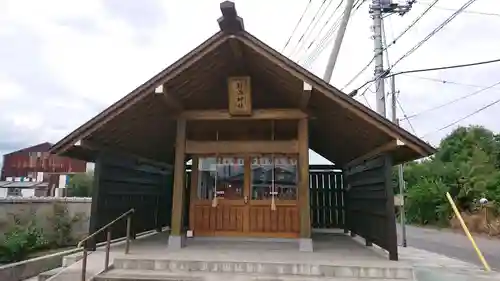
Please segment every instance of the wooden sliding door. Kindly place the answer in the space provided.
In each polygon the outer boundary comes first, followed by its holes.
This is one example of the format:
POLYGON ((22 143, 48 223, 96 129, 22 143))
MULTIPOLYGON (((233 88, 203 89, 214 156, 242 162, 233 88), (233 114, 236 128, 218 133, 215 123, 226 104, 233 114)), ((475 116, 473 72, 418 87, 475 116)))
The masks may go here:
POLYGON ((298 237, 300 229, 298 207, 298 180, 297 157, 288 155, 262 155, 251 157, 250 189, 249 220, 249 232, 255 236, 278 237, 298 237))
POLYGON ((226 156, 220 157, 210 156, 206 157, 200 156, 194 161, 192 186, 190 213, 190 227, 194 232, 194 236, 233 236, 244 235, 248 230, 248 209, 247 204, 248 196, 246 174, 245 172, 247 164, 244 157, 232 156, 226 156))
POLYGON ((300 228, 299 224, 298 201, 298 180, 297 157, 288 155, 235 156, 227 155, 223 156, 195 157, 193 161, 193 170, 190 213, 190 227, 195 236, 233 236, 268 237, 298 237, 300 228))

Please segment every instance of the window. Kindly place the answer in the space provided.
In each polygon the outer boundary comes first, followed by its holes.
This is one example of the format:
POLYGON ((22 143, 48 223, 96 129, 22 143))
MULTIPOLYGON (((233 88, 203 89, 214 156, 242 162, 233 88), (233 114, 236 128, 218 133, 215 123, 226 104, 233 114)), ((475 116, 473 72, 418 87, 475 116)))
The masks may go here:
POLYGON ((197 198, 203 200, 212 200, 215 192, 218 198, 229 199, 243 199, 244 179, 244 158, 238 157, 200 157, 198 163, 198 175, 197 198))
POLYGON ((274 196, 275 200, 296 200, 297 196, 297 187, 298 179, 297 160, 295 156, 272 156, 257 157, 253 157, 251 167, 251 198, 254 200, 269 200, 274 196))
POLYGON ((8 188, 7 191, 7 197, 21 197, 22 195, 22 190, 19 188, 8 188))

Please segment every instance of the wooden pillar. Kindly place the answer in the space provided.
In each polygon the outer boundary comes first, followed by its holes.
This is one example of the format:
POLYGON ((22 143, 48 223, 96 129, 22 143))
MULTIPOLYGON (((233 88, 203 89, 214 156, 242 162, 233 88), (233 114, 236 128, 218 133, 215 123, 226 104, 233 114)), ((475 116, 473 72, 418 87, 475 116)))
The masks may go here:
POLYGON ((175 151, 174 178, 172 205, 172 209, 171 232, 169 238, 169 248, 180 248, 184 246, 183 220, 185 188, 185 155, 186 133, 186 119, 178 119, 177 122, 176 136, 175 151))
POLYGON ((313 251, 311 235, 310 209, 309 188, 309 144, 308 137, 309 133, 308 124, 308 119, 303 118, 298 121, 298 132, 299 154, 299 159, 298 163, 299 171, 299 196, 300 218, 300 239, 299 244, 300 251, 313 251))

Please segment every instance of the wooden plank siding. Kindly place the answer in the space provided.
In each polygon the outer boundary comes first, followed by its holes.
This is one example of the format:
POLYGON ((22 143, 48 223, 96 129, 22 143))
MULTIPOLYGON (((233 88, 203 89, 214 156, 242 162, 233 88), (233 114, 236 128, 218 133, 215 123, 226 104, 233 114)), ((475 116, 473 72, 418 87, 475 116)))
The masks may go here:
POLYGON ((392 261, 397 259, 397 240, 393 196, 393 192, 391 178, 392 161, 390 156, 384 154, 368 160, 362 161, 345 168, 345 173, 346 189, 345 193, 346 207, 346 221, 347 227, 353 235, 356 234, 365 238, 367 246, 374 243, 389 251, 389 257, 392 261))
POLYGON ((345 223, 344 206, 344 199, 343 178, 341 170, 333 170, 331 165, 330 167, 321 165, 311 165, 309 174, 310 190, 311 224, 312 228, 320 229, 339 228, 344 228, 345 223))
MULTIPOLYGON (((135 210, 132 221, 133 234, 141 232, 160 228, 164 226, 170 225, 170 212, 172 200, 171 194, 172 186, 172 171, 166 167, 161 167, 143 163, 133 158, 115 155, 107 153, 101 153, 96 162, 95 168, 93 197, 89 229, 91 234, 133 207, 135 210)), ((126 232, 126 220, 122 220, 112 227, 112 238, 124 237, 126 232)), ((91 248, 95 247, 95 243, 105 241, 107 233, 102 233, 87 247, 91 248)))
MULTIPOLYGON (((137 233, 171 225, 173 180, 172 169, 143 164, 132 158, 102 153, 96 162, 94 198, 92 205, 92 213, 89 232, 93 232, 131 208, 135 208, 137 211, 133 218, 133 232, 137 233)), ((333 170, 334 166, 324 165, 310 165, 310 190, 311 224, 313 228, 344 228, 344 204, 342 178, 341 170, 333 170)), ((277 212, 265 212, 256 205, 252 210, 259 213, 264 221, 268 219, 274 223, 270 224, 278 230, 290 229, 298 232, 298 225, 288 225, 286 217, 297 210, 289 210, 284 206, 279 206, 277 212), (280 218, 284 218, 282 223, 280 218)), ((184 197, 183 224, 184 229, 189 228, 189 216, 191 176, 191 165, 186 165, 185 183, 186 193, 184 197)), ((125 222, 121 222, 113 228, 113 238, 123 237, 125 233, 125 222)), ((272 232, 275 228, 265 229, 256 221, 250 224, 254 232, 272 232)), ((97 237, 96 242, 101 242, 105 240, 105 233, 97 237)))
MULTIPOLYGON (((342 171, 331 165, 309 165, 309 172, 310 203, 311 213, 311 224, 312 228, 320 229, 345 228, 345 223, 344 188, 342 171)), ((184 227, 189 228, 189 205, 191 174, 191 165, 186 165, 186 186, 188 195, 185 199, 184 220, 184 227)), ((259 228, 258 223, 254 223, 256 228, 259 228)), ((287 226, 277 226, 280 228, 287 228, 287 226)), ((275 218, 269 215, 270 220, 275 218)), ((206 208, 212 208, 210 205, 206 208)), ((283 208, 283 212, 287 211, 283 208)), ((256 209, 255 212, 260 211, 256 209)))

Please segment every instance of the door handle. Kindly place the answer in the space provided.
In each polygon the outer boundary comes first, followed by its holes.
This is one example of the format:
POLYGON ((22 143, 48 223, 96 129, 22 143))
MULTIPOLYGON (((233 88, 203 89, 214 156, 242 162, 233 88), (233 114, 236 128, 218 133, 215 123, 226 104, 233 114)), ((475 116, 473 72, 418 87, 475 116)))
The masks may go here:
POLYGON ((248 202, 248 196, 244 196, 244 204, 247 204, 248 202))

